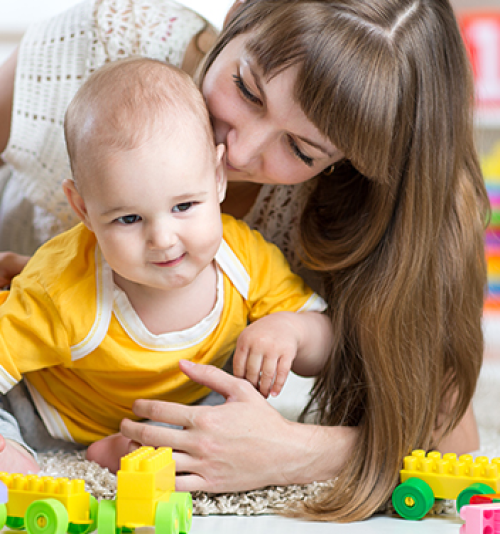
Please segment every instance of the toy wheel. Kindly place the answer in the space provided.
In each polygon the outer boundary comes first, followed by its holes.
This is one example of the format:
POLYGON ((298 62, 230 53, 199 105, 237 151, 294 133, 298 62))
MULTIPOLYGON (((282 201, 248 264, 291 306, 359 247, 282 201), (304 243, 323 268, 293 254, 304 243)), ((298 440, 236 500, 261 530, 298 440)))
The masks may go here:
POLYGON ((7 509, 5 504, 0 504, 0 530, 5 526, 7 518, 7 509))
POLYGON ((180 515, 178 505, 172 502, 168 502, 160 501, 157 506, 155 517, 155 524, 156 534, 179 534, 180 530, 180 515))
POLYGON ((420 520, 427 514, 432 507, 435 501, 433 492, 429 485, 424 481, 416 478, 411 478, 406 481, 395 488, 392 495, 392 502, 397 513, 403 518, 411 520, 420 520))
POLYGON ((96 499, 90 494, 89 511, 89 524, 80 524, 70 523, 68 527, 68 534, 87 534, 95 529, 95 525, 97 517, 98 503, 96 499))
POLYGON ((98 505, 97 524, 97 534, 121 534, 122 529, 117 527, 116 522, 116 502, 113 500, 101 500, 98 505))
POLYGON ((173 492, 170 497, 170 502, 177 504, 179 509, 180 519, 180 526, 179 530, 181 534, 188 534, 191 528, 193 508, 192 497, 189 492, 173 492))
POLYGON ((459 494, 456 501, 456 505, 457 511, 460 511, 461 507, 469 504, 471 499, 474 495, 478 495, 491 494, 495 492, 491 487, 485 484, 481 483, 474 483, 469 486, 459 494))
POLYGON ((28 534, 66 534, 68 526, 68 512, 62 503, 54 499, 46 499, 32 502, 28 507, 25 514, 25 524, 28 534))
POLYGON ((6 526, 13 530, 20 530, 24 529, 24 518, 22 517, 16 517, 8 516, 6 522, 6 526))

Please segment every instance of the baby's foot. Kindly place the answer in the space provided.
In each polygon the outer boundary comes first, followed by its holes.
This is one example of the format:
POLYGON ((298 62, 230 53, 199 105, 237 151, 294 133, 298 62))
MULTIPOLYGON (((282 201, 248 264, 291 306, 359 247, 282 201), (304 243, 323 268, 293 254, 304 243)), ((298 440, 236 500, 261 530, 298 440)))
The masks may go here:
POLYGON ((88 447, 86 455, 87 460, 96 462, 102 467, 107 468, 110 472, 115 473, 120 469, 121 458, 130 452, 130 446, 132 442, 130 439, 124 437, 120 432, 109 436, 93 443, 88 447))
POLYGON ((40 470, 39 466, 32 455, 21 445, 9 439, 5 439, 0 434, 0 471, 5 472, 27 474, 37 474, 40 470))

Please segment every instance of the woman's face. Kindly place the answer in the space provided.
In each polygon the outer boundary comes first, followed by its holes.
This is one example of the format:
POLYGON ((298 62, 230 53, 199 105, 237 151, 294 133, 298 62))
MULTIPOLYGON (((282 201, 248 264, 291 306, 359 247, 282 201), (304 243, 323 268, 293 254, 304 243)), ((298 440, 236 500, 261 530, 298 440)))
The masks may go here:
POLYGON ((273 184, 294 184, 306 181, 343 157, 342 153, 309 121, 293 97, 296 69, 292 67, 275 76, 270 80, 266 80, 258 64, 246 49, 247 35, 240 35, 231 41, 222 51, 208 70, 202 88, 211 117, 217 144, 224 143, 227 149, 227 162, 228 180, 273 184))

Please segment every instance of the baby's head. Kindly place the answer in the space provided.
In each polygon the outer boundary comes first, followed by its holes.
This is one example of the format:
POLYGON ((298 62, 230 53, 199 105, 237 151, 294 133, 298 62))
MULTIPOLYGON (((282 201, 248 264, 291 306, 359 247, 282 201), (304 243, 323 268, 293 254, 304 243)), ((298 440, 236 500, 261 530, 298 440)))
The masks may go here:
POLYGON ((107 158, 111 154, 136 148, 147 142, 158 133, 176 135, 180 129, 192 129, 192 134, 197 140, 202 141, 215 160, 216 154, 213 134, 206 105, 200 92, 190 77, 178 68, 157 60, 139 57, 134 57, 106 64, 93 73, 85 82, 76 94, 69 106, 65 116, 64 131, 73 178, 77 184, 83 188, 85 180, 92 177, 93 170, 100 164, 101 158, 107 158))
POLYGON ((212 129, 203 97, 192 80, 179 69, 152 59, 134 58, 110 63, 93 73, 79 90, 68 108, 65 119, 65 133, 73 178, 64 182, 63 187, 72 208, 88 228, 95 234, 102 252, 124 289, 127 281, 167 289, 188 284, 212 261, 222 238, 220 206, 225 194, 224 146, 215 147, 212 129))

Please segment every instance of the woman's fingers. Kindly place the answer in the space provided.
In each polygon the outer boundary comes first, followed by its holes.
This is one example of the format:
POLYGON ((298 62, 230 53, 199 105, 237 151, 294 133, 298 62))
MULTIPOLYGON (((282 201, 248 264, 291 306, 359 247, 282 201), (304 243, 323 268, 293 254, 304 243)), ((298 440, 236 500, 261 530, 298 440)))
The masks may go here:
POLYGON ((141 419, 147 419, 161 423, 183 427, 187 427, 191 426, 192 414, 198 407, 194 406, 188 406, 181 404, 157 400, 145 399, 137 399, 134 403, 132 408, 136 416, 141 419))
POLYGON ((185 360, 180 360, 179 365, 181 371, 194 381, 209 388, 225 397, 229 401, 244 401, 249 399, 255 392, 251 385, 245 380, 233 376, 220 369, 210 365, 201 365, 185 360))

